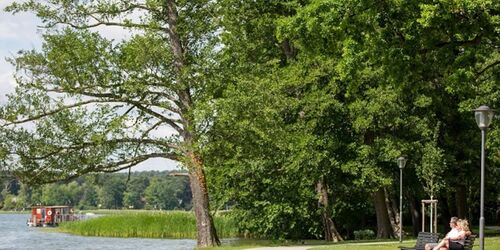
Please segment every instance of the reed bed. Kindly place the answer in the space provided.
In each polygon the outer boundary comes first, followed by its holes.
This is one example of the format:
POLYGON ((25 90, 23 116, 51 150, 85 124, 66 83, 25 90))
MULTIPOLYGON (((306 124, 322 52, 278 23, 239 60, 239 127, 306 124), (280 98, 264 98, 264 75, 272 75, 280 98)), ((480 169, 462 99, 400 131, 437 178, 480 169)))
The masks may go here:
MULTIPOLYGON (((193 213, 189 212, 171 211, 173 212, 154 212, 144 213, 146 212, 115 214, 107 215, 92 219, 65 223, 58 227, 60 231, 78 235, 91 236, 120 237, 162 238, 170 238, 183 239, 187 238, 192 239, 196 239, 196 233, 195 218, 193 213)), ((214 218, 217 231, 220 238, 230 238, 239 236, 237 227, 233 220, 228 216, 221 215, 214 218)))

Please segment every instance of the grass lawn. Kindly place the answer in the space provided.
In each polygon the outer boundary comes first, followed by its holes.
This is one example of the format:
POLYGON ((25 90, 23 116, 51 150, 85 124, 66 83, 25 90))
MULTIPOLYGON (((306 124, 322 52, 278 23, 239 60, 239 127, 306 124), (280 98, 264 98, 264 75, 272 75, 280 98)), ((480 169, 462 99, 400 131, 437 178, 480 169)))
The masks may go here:
MULTIPOLYGON (((415 240, 409 240, 402 243, 398 241, 383 241, 361 242, 351 241, 326 245, 324 241, 305 241, 305 245, 311 246, 310 250, 353 250, 357 249, 370 250, 398 250, 398 246, 415 246, 415 240)), ((298 246, 303 245, 296 242, 277 242, 262 240, 241 240, 230 243, 226 243, 219 247, 203 248, 203 250, 238 250, 255 248, 260 247, 287 246, 298 246)), ((489 250, 500 250, 500 237, 494 236, 496 237, 485 237, 485 248, 489 250)), ((479 249, 479 242, 477 238, 473 249, 479 249)))
MULTIPOLYGON (((341 250, 345 249, 347 250, 356 249, 379 250, 395 250, 399 246, 415 246, 415 241, 406 241, 401 244, 399 242, 379 243, 357 243, 359 244, 354 243, 340 244, 323 247, 316 247, 310 249, 312 250, 341 250)), ((500 237, 489 237, 485 239, 485 249, 492 250, 500 250, 500 237)), ((477 238, 473 249, 479 249, 479 242, 477 238)))

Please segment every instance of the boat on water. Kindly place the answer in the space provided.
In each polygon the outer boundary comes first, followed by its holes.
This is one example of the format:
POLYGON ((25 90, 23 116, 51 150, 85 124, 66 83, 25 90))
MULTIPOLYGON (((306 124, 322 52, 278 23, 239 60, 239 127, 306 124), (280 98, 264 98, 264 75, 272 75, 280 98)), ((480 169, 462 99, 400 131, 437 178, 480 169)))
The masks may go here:
POLYGON ((51 226, 58 226, 60 222, 70 221, 74 221, 79 219, 79 217, 75 215, 72 206, 34 206, 31 210, 31 217, 27 220, 27 225, 31 227, 35 227, 44 226, 42 227, 51 226))

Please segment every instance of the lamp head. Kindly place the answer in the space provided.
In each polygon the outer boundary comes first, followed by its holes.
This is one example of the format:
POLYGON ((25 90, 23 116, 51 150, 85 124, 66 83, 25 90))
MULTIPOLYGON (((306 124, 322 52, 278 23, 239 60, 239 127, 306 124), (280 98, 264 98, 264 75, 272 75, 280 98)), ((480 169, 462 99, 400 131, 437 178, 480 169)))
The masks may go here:
POLYGON ((397 159, 397 163, 400 169, 403 169, 405 166, 407 160, 402 156, 397 159))
POLYGON ((483 105, 473 111, 475 111, 475 118, 478 126, 481 130, 486 129, 489 127, 493 119, 494 111, 494 110, 489 108, 488 106, 483 105))

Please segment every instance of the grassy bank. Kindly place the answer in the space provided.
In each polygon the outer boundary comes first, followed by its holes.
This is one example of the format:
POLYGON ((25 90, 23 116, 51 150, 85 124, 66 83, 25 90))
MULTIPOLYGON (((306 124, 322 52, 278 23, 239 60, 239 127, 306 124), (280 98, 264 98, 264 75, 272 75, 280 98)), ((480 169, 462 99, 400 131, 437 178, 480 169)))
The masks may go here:
MULTIPOLYGON (((111 214, 92 219, 74 222, 64 223, 58 229, 59 231, 73 234, 89 236, 127 237, 164 238, 187 238, 196 239, 196 230, 194 214, 189 212, 184 212, 151 212, 125 213, 111 214)), ((223 238, 238 237, 237 228, 231 219, 226 216, 215 216, 215 223, 219 237, 223 238)))
POLYGON ((18 211, 12 210, 0 210, 0 214, 30 214, 31 212, 31 210, 27 209, 29 210, 22 210, 18 211))

